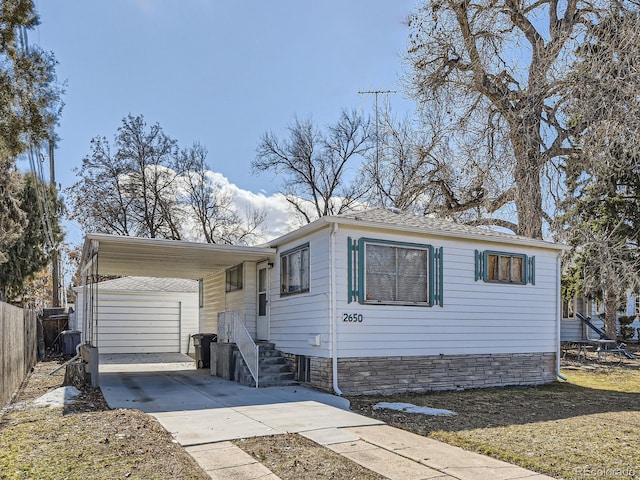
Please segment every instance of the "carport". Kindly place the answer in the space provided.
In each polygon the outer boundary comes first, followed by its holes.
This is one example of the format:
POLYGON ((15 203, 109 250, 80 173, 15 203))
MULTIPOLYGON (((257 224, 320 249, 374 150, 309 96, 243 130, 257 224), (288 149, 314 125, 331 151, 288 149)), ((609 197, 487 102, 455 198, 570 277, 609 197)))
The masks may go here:
POLYGON ((171 278, 199 279, 243 262, 257 262, 273 258, 276 249, 259 247, 212 244, 184 241, 121 236, 104 234, 91 233, 86 235, 83 250, 81 271, 83 280, 83 343, 95 347, 101 347, 97 326, 100 321, 100 312, 98 306, 98 300, 100 293, 100 280, 106 276, 135 276, 171 278))

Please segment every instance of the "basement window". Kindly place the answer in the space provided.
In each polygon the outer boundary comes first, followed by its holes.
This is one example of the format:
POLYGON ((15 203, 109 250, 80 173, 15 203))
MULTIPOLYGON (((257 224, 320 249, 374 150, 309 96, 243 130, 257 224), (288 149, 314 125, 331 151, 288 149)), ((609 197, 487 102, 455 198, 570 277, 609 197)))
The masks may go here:
POLYGON ((310 367, 310 358, 304 355, 297 355, 296 358, 296 362, 297 380, 302 383, 311 383, 310 372, 311 368, 310 367))

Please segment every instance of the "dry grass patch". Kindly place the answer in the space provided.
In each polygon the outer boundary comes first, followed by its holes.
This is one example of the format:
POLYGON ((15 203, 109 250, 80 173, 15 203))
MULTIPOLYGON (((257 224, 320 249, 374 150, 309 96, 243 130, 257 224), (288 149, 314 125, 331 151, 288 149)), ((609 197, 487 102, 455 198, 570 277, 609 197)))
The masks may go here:
POLYGON ((60 387, 63 380, 63 370, 52 376, 48 374, 57 366, 57 362, 40 362, 17 394, 17 402, 5 409, 0 417, 0 480, 39 479, 43 480, 76 479, 194 479, 203 480, 209 478, 192 459, 153 418, 135 410, 109 410, 99 390, 90 390, 82 394, 78 402, 63 408, 35 407, 30 401, 53 389, 60 387))
POLYGON ((640 479, 640 370, 620 367, 591 367, 587 370, 573 370, 565 372, 570 383, 559 383, 533 388, 515 388, 433 393, 422 395, 401 395, 390 397, 356 397, 351 399, 354 411, 385 421, 391 425, 471 450, 486 454, 556 478, 577 479, 595 475, 599 478, 640 479), (380 401, 404 402, 456 411, 459 415, 451 417, 435 417, 384 410, 373 410, 371 406, 380 401))

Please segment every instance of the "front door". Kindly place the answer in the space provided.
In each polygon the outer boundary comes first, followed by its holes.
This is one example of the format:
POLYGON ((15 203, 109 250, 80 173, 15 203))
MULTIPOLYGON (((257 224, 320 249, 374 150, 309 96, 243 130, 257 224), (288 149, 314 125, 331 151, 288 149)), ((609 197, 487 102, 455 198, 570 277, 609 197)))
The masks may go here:
POLYGON ((269 316, 268 293, 269 284, 268 265, 267 263, 258 264, 257 273, 257 340, 268 340, 269 334, 269 316))

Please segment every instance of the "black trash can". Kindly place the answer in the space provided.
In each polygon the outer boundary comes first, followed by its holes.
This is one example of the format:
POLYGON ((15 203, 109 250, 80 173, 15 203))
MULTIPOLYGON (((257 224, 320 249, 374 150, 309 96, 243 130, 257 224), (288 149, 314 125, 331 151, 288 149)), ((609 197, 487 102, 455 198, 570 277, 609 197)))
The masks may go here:
POLYGON ((218 339, 216 334, 199 333, 192 335, 195 351, 195 357, 197 368, 210 368, 210 344, 218 339))
POLYGON ((62 341, 63 347, 63 354, 68 355, 75 355, 77 346, 81 341, 81 332, 76 330, 66 330, 61 332, 62 341))

